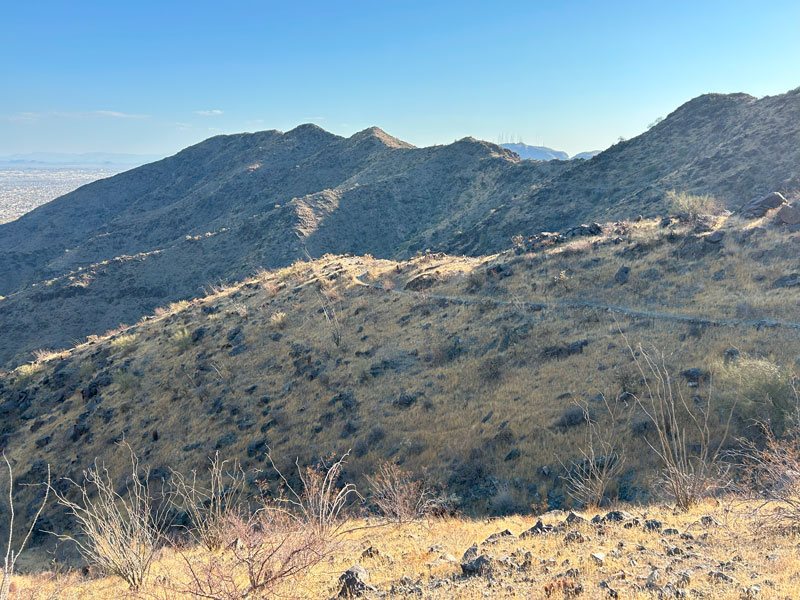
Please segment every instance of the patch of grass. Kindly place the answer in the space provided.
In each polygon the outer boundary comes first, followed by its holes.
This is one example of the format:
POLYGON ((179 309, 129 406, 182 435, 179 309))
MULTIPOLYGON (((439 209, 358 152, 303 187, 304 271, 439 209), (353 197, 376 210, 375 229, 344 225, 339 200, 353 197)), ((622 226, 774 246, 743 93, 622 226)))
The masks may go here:
POLYGON ((128 392, 137 389, 139 382, 139 378, 131 372, 127 370, 116 370, 112 376, 112 381, 118 388, 122 392, 128 392))
POLYGON ((137 335, 135 334, 128 334, 126 335, 120 335, 112 339, 110 343, 111 348, 112 348, 124 356, 131 353, 136 349, 137 335))
POLYGON ((666 193, 665 201, 678 213, 687 213, 693 217, 704 215, 716 215, 720 213, 722 207, 718 200, 710 195, 695 195, 682 191, 678 192, 671 190, 666 193))
POLYGON ((183 352, 192 346, 192 335, 188 328, 182 327, 172 334, 171 339, 172 344, 174 345, 178 352, 183 352))
POLYGON ((283 329, 287 326, 288 322, 288 317, 286 313, 282 311, 276 311, 270 316, 269 321, 270 325, 275 328, 279 329, 283 329))

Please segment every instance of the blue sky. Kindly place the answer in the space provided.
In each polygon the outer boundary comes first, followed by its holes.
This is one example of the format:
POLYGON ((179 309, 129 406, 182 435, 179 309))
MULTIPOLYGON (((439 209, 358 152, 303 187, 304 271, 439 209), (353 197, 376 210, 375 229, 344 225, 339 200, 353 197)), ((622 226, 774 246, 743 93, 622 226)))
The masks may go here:
POLYGON ((520 137, 527 143, 548 145, 571 153, 607 147, 619 137, 633 137, 650 123, 700 93, 742 91, 757 96, 777 94, 800 86, 800 4, 797 0, 757 2, 717 1, 622 2, 540 1, 269 2, 67 1, 54 2, 3 0, 0 8, 0 154, 37 151, 169 154, 214 134, 267 129, 287 130, 309 120, 344 136, 373 125, 417 145, 444 144, 468 135, 497 142, 499 135, 520 137))

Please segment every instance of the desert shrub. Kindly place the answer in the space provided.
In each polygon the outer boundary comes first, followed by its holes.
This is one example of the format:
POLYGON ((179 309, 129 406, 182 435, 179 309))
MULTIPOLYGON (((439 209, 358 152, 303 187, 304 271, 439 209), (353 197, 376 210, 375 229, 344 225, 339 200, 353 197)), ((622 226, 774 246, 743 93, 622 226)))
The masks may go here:
POLYGON ((656 439, 652 443, 649 437, 643 438, 661 462, 662 486, 680 510, 688 510, 703 498, 721 489, 726 483, 727 469, 722 462, 722 449, 728 435, 735 405, 731 406, 727 414, 719 417, 711 398, 705 405, 689 405, 681 388, 672 377, 664 354, 654 349, 647 351, 640 345, 636 351, 628 346, 643 379, 643 392, 635 397, 636 405, 652 423, 656 439))
MULTIPOLYGON (((744 476, 740 487, 749 497, 757 502, 757 512, 762 516, 765 525, 780 528, 788 528, 796 531, 800 526, 800 423, 795 421, 792 427, 780 437, 776 436, 768 426, 763 425, 765 443, 758 445, 751 440, 743 440, 741 450, 735 454, 741 459, 741 466, 744 476), (767 507, 773 509, 766 512, 767 507)), ((800 404, 796 389, 793 397, 800 404)))
POLYGON ((518 509, 517 503, 507 485, 500 485, 490 500, 490 509, 492 514, 496 516, 503 516, 515 513, 518 509))
POLYGON ((280 500, 292 513, 293 518, 304 524, 304 527, 325 539, 329 539, 341 533, 347 521, 345 510, 352 499, 363 500, 353 484, 349 483, 340 486, 339 481, 349 452, 338 459, 331 457, 317 464, 302 469, 296 461, 299 486, 293 486, 278 468, 272 458, 271 454, 267 452, 267 457, 282 486, 280 500))
POLYGON ((118 492, 114 482, 107 469, 96 461, 93 466, 83 472, 83 483, 68 479, 66 488, 52 489, 59 504, 65 507, 77 524, 77 534, 60 534, 59 539, 73 542, 84 559, 104 572, 118 576, 133 590, 138 590, 146 579, 164 538, 168 525, 168 508, 163 489, 158 493, 151 488, 149 468, 140 468, 139 459, 128 445, 130 455, 131 473, 122 492, 118 492), (73 500, 68 497, 68 491, 73 491, 77 499, 73 500))
POLYGON ((620 399, 610 404, 603 396, 604 413, 602 421, 588 418, 589 410, 586 406, 578 406, 582 409, 585 425, 584 439, 579 447, 578 456, 567 463, 558 458, 565 472, 564 483, 565 492, 575 501, 583 506, 592 507, 601 506, 610 486, 621 474, 627 459, 622 444, 622 436, 627 434, 627 425, 630 421, 631 412, 620 399))
POLYGON ((31 383, 42 371, 43 365, 39 363, 28 363, 17 368, 15 374, 16 374, 16 378, 15 382, 17 386, 23 387, 31 383))
POLYGON ((192 335, 188 328, 184 327, 174 333, 171 337, 171 341, 178 352, 183 352, 192 346, 192 335))
POLYGON ((481 380, 488 383, 497 382, 503 374, 503 368, 505 364, 505 356, 493 356, 485 359, 481 362, 478 368, 478 373, 481 380))
POLYGON ((0 571, 0 600, 9 600, 11 592, 11 580, 14 574, 19 556, 24 550, 33 533, 36 524, 48 500, 50 488, 50 470, 48 464, 47 471, 47 477, 44 483, 45 491, 42 502, 37 507, 21 540, 14 548, 14 533, 16 522, 16 512, 14 500, 14 476, 12 466, 6 455, 2 452, 2 457, 7 469, 8 492, 7 499, 8 504, 2 512, 4 521, 2 524, 7 531, 7 543, 0 547, 5 547, 5 553, 3 557, 2 571, 0 571))
POLYGON ((474 269, 467 274, 466 279, 465 288, 467 292, 474 292, 480 290, 485 283, 486 279, 485 273, 482 270, 474 269))
POLYGON ((331 336, 331 339, 336 347, 341 345, 344 328, 340 309, 338 305, 341 299, 334 290, 326 290, 318 292, 322 310, 327 328, 331 336))
POLYGON ((736 360, 716 365, 714 370, 715 374, 714 384, 718 394, 730 404, 736 403, 738 417, 746 421, 757 421, 766 423, 779 436, 790 425, 789 420, 794 417, 796 405, 791 371, 765 359, 740 356, 736 360))
POLYGON ((430 489, 420 480, 413 478, 409 472, 403 470, 393 462, 384 462, 375 474, 366 478, 371 490, 370 501, 380 514, 392 521, 401 522, 412 520, 426 515, 432 510, 434 495, 430 489))
POLYGON ((269 319, 270 325, 278 329, 284 329, 288 323, 288 319, 286 313, 281 311, 276 311, 271 315, 269 319))
POLYGON ((556 425, 564 429, 577 426, 591 421, 591 416, 587 408, 579 405, 570 405, 564 409, 556 421, 556 425))
POLYGON ((111 341, 110 345, 122 355, 126 355, 136 349, 137 334, 128 334, 126 335, 120 335, 116 337, 111 341))
POLYGON ((237 461, 230 464, 220 458, 217 452, 209 465, 207 475, 208 484, 200 483, 194 470, 188 478, 176 471, 172 471, 171 482, 173 491, 172 500, 176 507, 185 511, 189 522, 187 530, 197 543, 201 544, 211 551, 217 551, 223 547, 226 537, 226 529, 230 523, 237 521, 247 508, 243 503, 246 483, 244 473, 237 461))
POLYGON ((316 529, 295 518, 278 504, 267 502, 255 512, 228 516, 225 522, 223 543, 225 548, 222 552, 191 553, 178 549, 184 568, 170 574, 167 587, 182 597, 190 597, 225 600, 243 600, 249 598, 279 598, 279 591, 283 586, 299 577, 328 556, 332 547, 329 540, 316 529))
POLYGON ((672 209, 678 213, 687 213, 693 217, 704 215, 714 215, 719 214, 721 208, 717 199, 710 195, 695 195, 684 192, 678 192, 671 190, 666 193, 665 199, 672 209))
POLYGON ((132 372, 120 369, 114 372, 112 376, 112 382, 117 385, 120 391, 129 391, 135 389, 138 384, 138 378, 132 372))

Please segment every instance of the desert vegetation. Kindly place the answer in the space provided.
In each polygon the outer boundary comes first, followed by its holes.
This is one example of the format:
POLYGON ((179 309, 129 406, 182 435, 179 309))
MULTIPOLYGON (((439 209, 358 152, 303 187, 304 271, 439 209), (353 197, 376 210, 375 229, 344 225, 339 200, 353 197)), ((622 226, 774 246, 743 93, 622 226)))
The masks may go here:
MULTIPOLYGON (((11 510, 2 584, 3 600, 22 598, 201 598, 223 600, 286 597, 394 597, 471 598, 489 591, 499 597, 661 597, 683 593, 716 598, 790 597, 796 587, 795 552, 798 522, 798 436, 795 424, 779 437, 767 430, 765 443, 745 442, 723 460, 737 472, 735 489, 698 485, 697 477, 709 471, 692 471, 693 478, 666 473, 674 501, 637 504, 587 503, 584 512, 547 511, 543 514, 522 513, 494 520, 474 519, 442 510, 448 501, 414 475, 386 462, 368 481, 370 491, 362 496, 345 477, 348 456, 328 458, 286 477, 270 458, 271 468, 255 491, 248 490, 248 475, 239 464, 214 454, 203 471, 157 480, 125 443, 118 450, 129 458, 125 483, 115 482, 98 462, 84 473, 83 482, 42 482, 43 497, 23 534, 14 536, 15 511, 11 510), (63 568, 58 575, 15 574, 15 566, 43 512, 54 509, 47 504, 49 490, 72 517, 69 532, 58 536, 75 544, 91 576, 63 568), (748 536, 748 545, 738 543, 742 535, 748 536)), ((571 480, 576 497, 595 499, 597 474, 583 469, 584 478, 571 480)), ((589 443, 597 440, 592 418, 586 418, 589 443)), ((9 488, 13 490, 13 469, 6 460, 9 488)), ((651 449, 660 456, 661 445, 651 449)))

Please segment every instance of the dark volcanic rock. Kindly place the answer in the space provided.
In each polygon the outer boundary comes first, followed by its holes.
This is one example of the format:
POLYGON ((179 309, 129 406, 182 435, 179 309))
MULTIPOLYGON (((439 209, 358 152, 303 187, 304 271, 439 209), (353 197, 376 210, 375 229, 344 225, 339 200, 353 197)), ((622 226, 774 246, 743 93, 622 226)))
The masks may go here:
POLYGON ((347 570, 340 576, 339 581, 342 586, 338 595, 341 598, 352 598, 364 596, 368 592, 376 592, 375 588, 367 583, 369 579, 369 574, 363 567, 356 565, 347 570))
POLYGON ((616 273, 614 278, 616 283, 623 285, 628 282, 630 271, 630 267, 622 266, 616 273))
POLYGON ((774 282, 771 287, 774 288, 781 288, 792 287, 800 285, 800 273, 792 273, 781 277, 774 282))
POLYGON ((777 192, 772 193, 753 199, 740 208, 740 215, 746 218, 756 218, 763 217, 767 211, 774 209, 786 203, 786 200, 783 195, 777 192))
POLYGON ((777 214, 778 220, 783 224, 792 225, 796 225, 800 224, 800 206, 790 206, 786 205, 781 208, 777 214))

